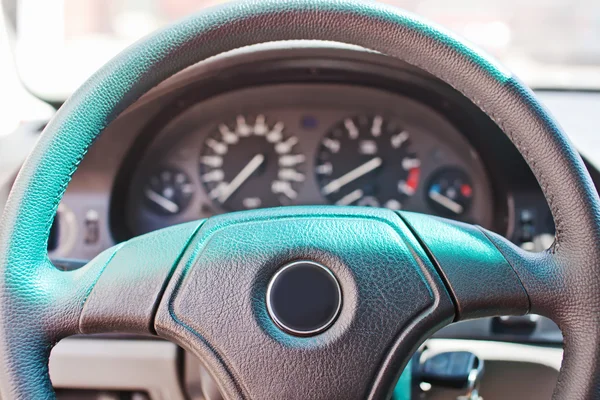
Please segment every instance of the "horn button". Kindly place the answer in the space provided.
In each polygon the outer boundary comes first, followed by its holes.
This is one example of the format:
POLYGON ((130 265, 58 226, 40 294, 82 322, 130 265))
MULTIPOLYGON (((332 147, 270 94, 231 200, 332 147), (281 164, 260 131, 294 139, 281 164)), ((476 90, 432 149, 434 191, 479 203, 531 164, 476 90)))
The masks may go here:
POLYGON ((311 336, 323 332, 333 324, 339 313, 342 302, 342 294, 339 283, 333 273, 323 265, 310 261, 297 261, 286 265, 277 271, 270 282, 267 291, 267 306, 269 315, 278 326, 287 333, 298 336, 311 336))

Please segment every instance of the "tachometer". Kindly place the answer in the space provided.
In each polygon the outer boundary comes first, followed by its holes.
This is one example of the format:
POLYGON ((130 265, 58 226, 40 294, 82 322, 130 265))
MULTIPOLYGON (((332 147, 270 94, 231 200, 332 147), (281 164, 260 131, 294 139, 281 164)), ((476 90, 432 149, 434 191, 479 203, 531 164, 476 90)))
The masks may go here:
POLYGON ((219 124, 215 132, 206 139, 200 158, 200 177, 210 198, 220 207, 227 210, 240 210, 291 204, 296 199, 298 187, 305 179, 302 167, 305 161, 305 155, 295 152, 294 148, 299 140, 294 136, 288 136, 285 132, 285 127, 282 122, 268 123, 264 115, 259 115, 254 118, 238 115, 234 122, 219 124))
POLYGON ((379 115, 347 118, 335 125, 323 139, 317 156, 316 173, 322 194, 333 204, 342 205, 358 205, 390 208, 396 210, 402 208, 402 202, 408 197, 414 195, 418 187, 420 171, 420 160, 411 148, 410 132, 403 128, 402 124, 392 119, 386 119, 379 115))

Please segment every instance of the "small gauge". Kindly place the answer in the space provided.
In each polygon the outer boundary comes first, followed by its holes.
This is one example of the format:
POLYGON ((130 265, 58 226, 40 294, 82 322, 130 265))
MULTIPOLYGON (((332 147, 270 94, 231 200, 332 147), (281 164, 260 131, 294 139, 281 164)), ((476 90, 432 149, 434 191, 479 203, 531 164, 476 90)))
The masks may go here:
POLYGON ((294 151, 299 139, 294 136, 287 136, 283 121, 269 123, 264 115, 259 115, 254 118, 239 114, 233 122, 219 124, 212 135, 206 138, 200 157, 200 178, 209 196, 220 208, 231 211, 293 204, 298 195, 298 187, 305 179, 302 167, 305 161, 305 155, 294 151))
POLYGON ((379 115, 369 116, 362 115, 351 118, 347 118, 334 125, 327 135, 322 139, 316 162, 315 172, 323 195, 330 203, 338 205, 352 205, 378 207, 384 207, 394 210, 403 209, 403 202, 416 193, 419 182, 420 170, 420 161, 412 147, 410 132, 394 119, 388 119, 379 115))
POLYGON ((174 168, 163 168, 150 176, 148 182, 144 187, 143 192, 145 202, 150 209, 159 214, 166 215, 174 215, 179 213, 185 209, 189 204, 194 192, 194 187, 189 178, 184 172, 174 168))
POLYGON ((463 170, 456 168, 444 168, 433 175, 428 188, 427 194, 429 205, 439 214, 444 216, 455 217, 464 215, 468 210, 472 202, 473 194, 473 189, 470 178, 463 170))

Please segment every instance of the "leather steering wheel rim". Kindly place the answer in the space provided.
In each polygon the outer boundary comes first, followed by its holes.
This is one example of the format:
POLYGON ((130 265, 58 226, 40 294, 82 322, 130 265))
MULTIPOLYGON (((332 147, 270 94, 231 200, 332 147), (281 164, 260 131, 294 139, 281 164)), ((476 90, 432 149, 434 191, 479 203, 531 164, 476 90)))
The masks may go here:
POLYGON ((529 311, 547 316, 557 322, 563 332, 565 352, 554 399, 579 399, 600 398, 599 362, 600 358, 600 201, 582 160, 558 125, 527 87, 502 67, 453 35, 409 13, 387 6, 350 0, 333 1, 296 0, 288 2, 267 0, 247 3, 234 3, 207 10, 168 27, 143 39, 121 53, 90 78, 63 106, 48 125, 21 170, 11 192, 0 226, 0 388, 3 398, 53 398, 47 365, 50 349, 60 338, 81 332, 82 311, 103 271, 116 252, 105 252, 98 257, 100 261, 82 271, 67 273, 56 270, 48 259, 46 245, 52 221, 69 180, 88 149, 106 126, 143 94, 173 74, 201 60, 240 47, 272 41, 293 40, 329 40, 361 46, 402 60, 426 71, 449 84, 473 102, 503 130, 526 160, 537 179, 548 202, 556 225, 556 241, 550 250, 537 254, 526 254, 513 247, 499 236, 485 232, 513 268, 527 294, 529 311))

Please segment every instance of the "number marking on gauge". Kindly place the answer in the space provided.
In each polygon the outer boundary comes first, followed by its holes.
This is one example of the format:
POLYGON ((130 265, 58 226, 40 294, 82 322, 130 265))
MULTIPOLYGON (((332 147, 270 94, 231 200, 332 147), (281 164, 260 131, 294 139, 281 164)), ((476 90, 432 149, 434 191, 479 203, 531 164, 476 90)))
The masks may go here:
POLYGON ((216 182, 221 180, 224 178, 224 174, 223 170, 219 169, 215 169, 208 172, 206 174, 202 175, 202 178, 201 178, 203 182, 216 182))
POLYGON ((290 138, 283 142, 277 143, 275 147, 276 152, 279 154, 285 154, 290 153, 294 145, 298 144, 298 139, 295 137, 290 137, 290 138))
POLYGON ((392 210, 400 210, 402 207, 402 205, 398 200, 394 199, 389 199, 384 205, 384 207, 389 209, 392 210))
POLYGON ((186 194, 190 194, 194 192, 194 187, 191 183, 187 183, 182 185, 181 188, 182 193, 186 194))
POLYGON ((271 188, 273 193, 278 194, 282 194, 286 196, 291 199, 295 199, 297 197, 297 193, 292 187, 290 183, 291 182, 277 180, 279 181, 274 181, 271 188))
POLYGON ((223 124, 218 125, 218 129, 222 136, 223 137, 223 141, 227 144, 235 144, 239 141, 239 137, 233 132, 231 132, 227 126, 223 124))
POLYGON ((383 119, 381 116, 374 116, 371 128, 371 133, 374 137, 378 137, 381 136, 383 119))
POLYGON ((244 198, 242 202, 243 206, 247 209, 255 209, 260 207, 262 203, 261 199, 257 197, 247 197, 249 198, 244 198))
POLYGON ((273 127, 269 133, 267 133, 266 138, 269 143, 276 143, 281 141, 283 137, 283 133, 284 125, 282 122, 277 122, 273 127))
POLYGON ((186 180, 186 176, 182 173, 177 173, 175 178, 175 182, 179 184, 183 184, 186 180))
POLYGON ((402 160, 402 165, 403 169, 408 170, 414 169, 415 168, 419 168, 421 164, 419 159, 417 158, 416 158, 407 157, 402 160))
POLYGON ((258 115, 255 121, 254 130, 254 134, 258 136, 264 136, 268 131, 268 127, 265 122, 265 116, 263 115, 258 115))
POLYGON ((206 145, 212 149, 215 153, 219 155, 223 155, 227 154, 228 148, 229 147, 225 144, 217 141, 214 139, 210 138, 206 140, 206 145))
POLYGON ((376 141, 372 140, 361 140, 359 144, 359 153, 365 155, 372 155, 377 154, 378 150, 378 147, 376 141))
POLYGON ((357 139, 359 136, 359 130, 352 119, 348 118, 344 120, 344 125, 351 139, 357 139))
POLYGON ((293 169, 289 168, 284 168, 279 170, 278 174, 278 178, 281 180, 292 181, 301 182, 305 180, 305 175, 293 169))
POLYGON ((306 158, 304 154, 296 154, 294 155, 284 155, 280 157, 279 158, 279 166, 284 167, 291 167, 295 166, 304 162, 306 158))
POLYGON ((240 115, 236 117, 236 132, 239 136, 244 137, 250 136, 253 130, 247 123, 244 116, 240 115))
POLYGON ((172 176, 170 171, 162 171, 160 175, 163 182, 167 182, 171 179, 171 175, 172 176))
POLYGON ((329 138, 325 138, 322 143, 327 149, 333 153, 337 153, 339 152, 341 148, 341 144, 339 140, 329 138))
POLYGON ((409 138, 409 134, 405 131, 403 131, 399 133, 393 136, 392 135, 391 141, 392 147, 396 149, 400 148, 404 142, 405 143, 409 138))
POLYGON ((203 156, 200 158, 200 162, 205 165, 210 166, 208 167, 218 168, 222 167, 223 163, 223 158, 219 156, 203 156))
POLYGON ((331 175, 333 171, 333 165, 330 163, 328 162, 317 166, 316 168, 316 172, 317 174, 326 175, 331 175))

